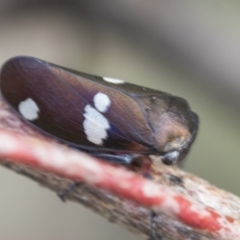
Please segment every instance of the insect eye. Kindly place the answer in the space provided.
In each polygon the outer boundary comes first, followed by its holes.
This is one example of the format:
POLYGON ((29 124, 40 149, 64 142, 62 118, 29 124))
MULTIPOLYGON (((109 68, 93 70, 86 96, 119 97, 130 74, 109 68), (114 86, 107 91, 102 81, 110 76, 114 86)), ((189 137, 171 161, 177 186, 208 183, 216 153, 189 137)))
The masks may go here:
POLYGON ((171 152, 165 153, 165 154, 161 156, 161 159, 163 163, 167 165, 171 165, 175 164, 178 160, 179 156, 179 152, 177 151, 173 151, 171 152))

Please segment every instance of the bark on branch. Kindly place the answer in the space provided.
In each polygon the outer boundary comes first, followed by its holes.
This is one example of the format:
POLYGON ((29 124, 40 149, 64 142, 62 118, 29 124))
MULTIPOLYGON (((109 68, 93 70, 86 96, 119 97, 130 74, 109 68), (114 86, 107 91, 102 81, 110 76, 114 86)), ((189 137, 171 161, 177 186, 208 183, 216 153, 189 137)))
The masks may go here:
POLYGON ((118 166, 114 166, 96 159, 84 153, 72 149, 44 136, 29 126, 21 119, 0 99, 0 163, 5 166, 36 181, 58 193, 68 189, 71 184, 75 182, 81 183, 74 191, 70 191, 66 198, 80 203, 96 211, 111 221, 118 223, 133 231, 137 232, 145 238, 149 238, 151 230, 150 217, 152 211, 157 212, 156 223, 157 235, 158 239, 190 239, 194 240, 213 239, 240 239, 240 223, 239 219, 240 207, 240 198, 213 186, 207 182, 191 174, 184 172, 177 168, 154 164, 151 168, 152 181, 148 180, 141 176, 137 169, 131 170, 118 166))

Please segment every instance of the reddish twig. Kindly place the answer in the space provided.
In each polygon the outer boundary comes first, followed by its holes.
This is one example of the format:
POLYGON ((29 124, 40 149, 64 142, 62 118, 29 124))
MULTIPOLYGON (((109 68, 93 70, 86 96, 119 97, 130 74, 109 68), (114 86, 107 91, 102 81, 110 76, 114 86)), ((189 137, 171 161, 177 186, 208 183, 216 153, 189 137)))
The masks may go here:
POLYGON ((146 179, 136 173, 120 166, 114 166, 94 158, 86 154, 45 139, 36 133, 33 137, 25 136, 27 131, 28 135, 34 133, 19 119, 14 117, 4 105, 0 114, 0 153, 1 163, 30 177, 57 191, 66 188, 70 181, 84 183, 80 188, 67 196, 81 202, 102 213, 110 219, 117 221, 148 236, 150 232, 150 210, 159 214, 156 220, 158 236, 163 236, 170 239, 240 239, 240 222, 236 213, 240 205, 240 199, 230 194, 215 188, 202 180, 183 172, 176 168, 164 167, 159 168, 153 167, 152 172, 153 178, 157 183, 146 179))

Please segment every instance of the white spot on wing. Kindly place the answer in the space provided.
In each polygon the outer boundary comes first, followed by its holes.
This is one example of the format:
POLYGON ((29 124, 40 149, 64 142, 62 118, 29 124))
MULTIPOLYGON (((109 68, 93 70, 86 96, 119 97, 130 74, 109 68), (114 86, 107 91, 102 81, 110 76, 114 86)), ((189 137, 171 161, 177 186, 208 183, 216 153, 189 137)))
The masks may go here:
POLYGON ((102 145, 103 143, 103 139, 106 139, 107 137, 107 131, 110 127, 108 120, 99 112, 96 109, 89 105, 87 105, 84 110, 86 110, 85 111, 84 115, 85 119, 83 123, 84 131, 87 136, 87 139, 91 142, 98 145, 102 145))
POLYGON ((98 111, 103 112, 103 113, 107 111, 111 103, 111 101, 107 95, 103 93, 100 92, 96 94, 93 99, 95 107, 98 111))
POLYGON ((20 102, 18 109, 22 116, 26 119, 32 121, 38 119, 38 114, 40 110, 36 103, 30 98, 28 98, 24 101, 20 102))
POLYGON ((104 80, 111 83, 118 84, 124 83, 124 81, 119 79, 112 78, 108 77, 103 77, 103 81, 104 80))

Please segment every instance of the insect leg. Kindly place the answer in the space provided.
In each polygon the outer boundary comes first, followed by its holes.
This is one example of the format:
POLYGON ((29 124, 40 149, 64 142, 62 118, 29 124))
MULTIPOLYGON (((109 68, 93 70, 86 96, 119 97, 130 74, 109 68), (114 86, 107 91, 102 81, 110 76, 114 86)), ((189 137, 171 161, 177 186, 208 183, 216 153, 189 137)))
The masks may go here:
POLYGON ((130 154, 123 154, 117 155, 101 153, 91 153, 92 156, 99 158, 111 163, 114 163, 122 165, 127 165, 131 164, 133 160, 133 156, 130 154))

